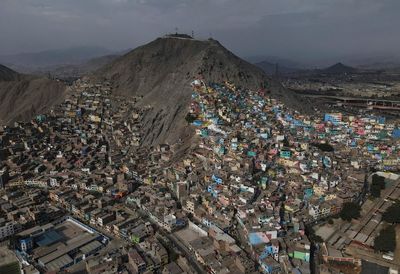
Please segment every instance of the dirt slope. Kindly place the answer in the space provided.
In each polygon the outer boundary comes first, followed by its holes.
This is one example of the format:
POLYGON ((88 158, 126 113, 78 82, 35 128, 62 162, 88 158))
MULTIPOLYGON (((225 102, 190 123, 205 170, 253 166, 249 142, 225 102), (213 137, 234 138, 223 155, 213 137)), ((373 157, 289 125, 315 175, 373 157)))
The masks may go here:
POLYGON ((35 115, 46 112, 45 111, 50 107, 62 101, 64 97, 65 85, 60 82, 55 81, 45 78, 19 74, 5 67, 0 65, 0 125, 4 125, 9 124, 15 121, 25 121, 30 119, 35 115))

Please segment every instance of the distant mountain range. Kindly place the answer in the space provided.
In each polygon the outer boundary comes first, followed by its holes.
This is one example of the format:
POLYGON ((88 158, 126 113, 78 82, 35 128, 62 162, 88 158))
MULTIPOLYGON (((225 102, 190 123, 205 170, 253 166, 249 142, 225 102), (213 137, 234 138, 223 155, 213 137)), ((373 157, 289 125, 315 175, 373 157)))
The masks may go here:
POLYGON ((84 63, 91 59, 108 55, 115 54, 115 52, 99 47, 77 47, 73 48, 56 50, 50 50, 32 53, 25 53, 10 55, 0 55, 0 63, 4 64, 20 72, 31 72, 35 70, 40 69, 64 65, 75 65, 84 63))
POLYGON ((50 75, 57 78, 61 79, 78 78, 88 74, 96 70, 117 59, 120 55, 114 54, 116 55, 107 55, 99 57, 94 58, 79 64, 62 65, 50 66, 52 67, 38 68, 31 73, 42 75, 50 75))
POLYGON ((361 69, 355 68, 344 64, 340 62, 328 67, 319 69, 305 69, 290 67, 285 66, 278 63, 273 63, 266 61, 255 63, 255 65, 261 68, 267 75, 276 76, 276 74, 281 75, 288 76, 294 74, 304 74, 308 75, 317 74, 325 74, 334 75, 349 74, 356 73, 362 71, 361 69))
MULTIPOLYGON (((50 74, 60 78, 79 77, 93 71, 123 55, 130 50, 116 52, 100 47, 72 47, 74 48, 49 50, 39 52, 15 54, 11 55, 0 55, 0 63, 9 67, 12 69, 21 73, 36 74, 50 74)), ((291 74, 307 70, 313 70, 316 68, 308 65, 285 58, 270 56, 252 56, 244 59, 254 64, 264 70, 265 73, 272 76, 276 74, 276 66, 278 66, 278 71, 279 75, 284 75, 291 74)), ((379 58, 352 58, 348 57, 341 60, 352 60, 347 63, 357 68, 370 70, 377 69, 391 70, 400 68, 400 59, 383 57, 379 58)), ((324 70, 319 66, 320 70, 324 70)))
POLYGON ((254 64, 265 63, 273 64, 277 64, 280 66, 293 69, 305 69, 309 68, 309 67, 303 64, 284 58, 272 56, 249 56, 251 57, 246 57, 245 60, 254 64))
POLYGON ((303 63, 283 58, 271 56, 267 57, 259 56, 254 56, 252 57, 248 57, 245 59, 254 64, 256 64, 265 69, 267 73, 275 72, 274 64, 278 64, 281 69, 281 73, 291 72, 294 70, 314 70, 319 69, 321 70, 325 68, 330 64, 337 62, 337 60, 344 60, 343 62, 349 66, 357 69, 364 70, 384 70, 388 71, 400 69, 400 57, 393 56, 357 57, 347 56, 335 58, 331 58, 328 60, 318 61, 320 62, 303 63))
POLYGON ((277 75, 294 73, 300 71, 302 70, 298 68, 289 67, 282 65, 281 65, 278 63, 271 63, 267 61, 262 61, 264 62, 255 63, 255 65, 262 69, 267 75, 274 75, 279 74, 277 75))
POLYGON ((356 73, 358 70, 355 68, 345 65, 344 64, 339 62, 327 68, 320 70, 319 71, 323 73, 330 74, 347 74, 356 73))

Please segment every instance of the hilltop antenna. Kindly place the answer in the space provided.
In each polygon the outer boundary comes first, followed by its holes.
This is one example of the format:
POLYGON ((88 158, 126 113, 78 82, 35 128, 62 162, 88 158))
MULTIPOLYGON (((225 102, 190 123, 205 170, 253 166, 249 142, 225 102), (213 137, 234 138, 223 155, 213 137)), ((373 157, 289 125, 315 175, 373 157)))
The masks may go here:
POLYGON ((192 29, 192 38, 194 38, 194 31, 192 29))
POLYGON ((175 27, 176 35, 178 34, 178 27, 175 27))

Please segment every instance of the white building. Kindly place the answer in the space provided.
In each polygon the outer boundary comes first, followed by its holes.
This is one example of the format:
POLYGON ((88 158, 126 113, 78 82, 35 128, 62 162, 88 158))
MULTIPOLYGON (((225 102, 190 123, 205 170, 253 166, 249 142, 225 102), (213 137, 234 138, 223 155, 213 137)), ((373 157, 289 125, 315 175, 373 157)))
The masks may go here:
POLYGON ((14 222, 6 222, 4 218, 0 219, 0 240, 4 239, 15 234, 17 231, 18 233, 18 227, 20 226, 14 222))

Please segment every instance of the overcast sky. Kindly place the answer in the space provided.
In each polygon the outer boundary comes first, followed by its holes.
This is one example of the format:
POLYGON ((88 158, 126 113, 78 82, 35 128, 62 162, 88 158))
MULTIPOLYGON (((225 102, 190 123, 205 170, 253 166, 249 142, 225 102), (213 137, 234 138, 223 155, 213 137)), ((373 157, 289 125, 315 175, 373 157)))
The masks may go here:
POLYGON ((300 60, 313 60, 343 56, 374 55, 394 55, 400 52, 400 0, 0 0, 0 54, 6 54, 82 46, 100 46, 114 50, 119 49, 133 48, 168 32, 173 32, 177 26, 180 31, 189 33, 193 30, 198 38, 207 38, 210 34, 235 53, 244 56, 254 56, 259 55, 284 57, 300 60))

